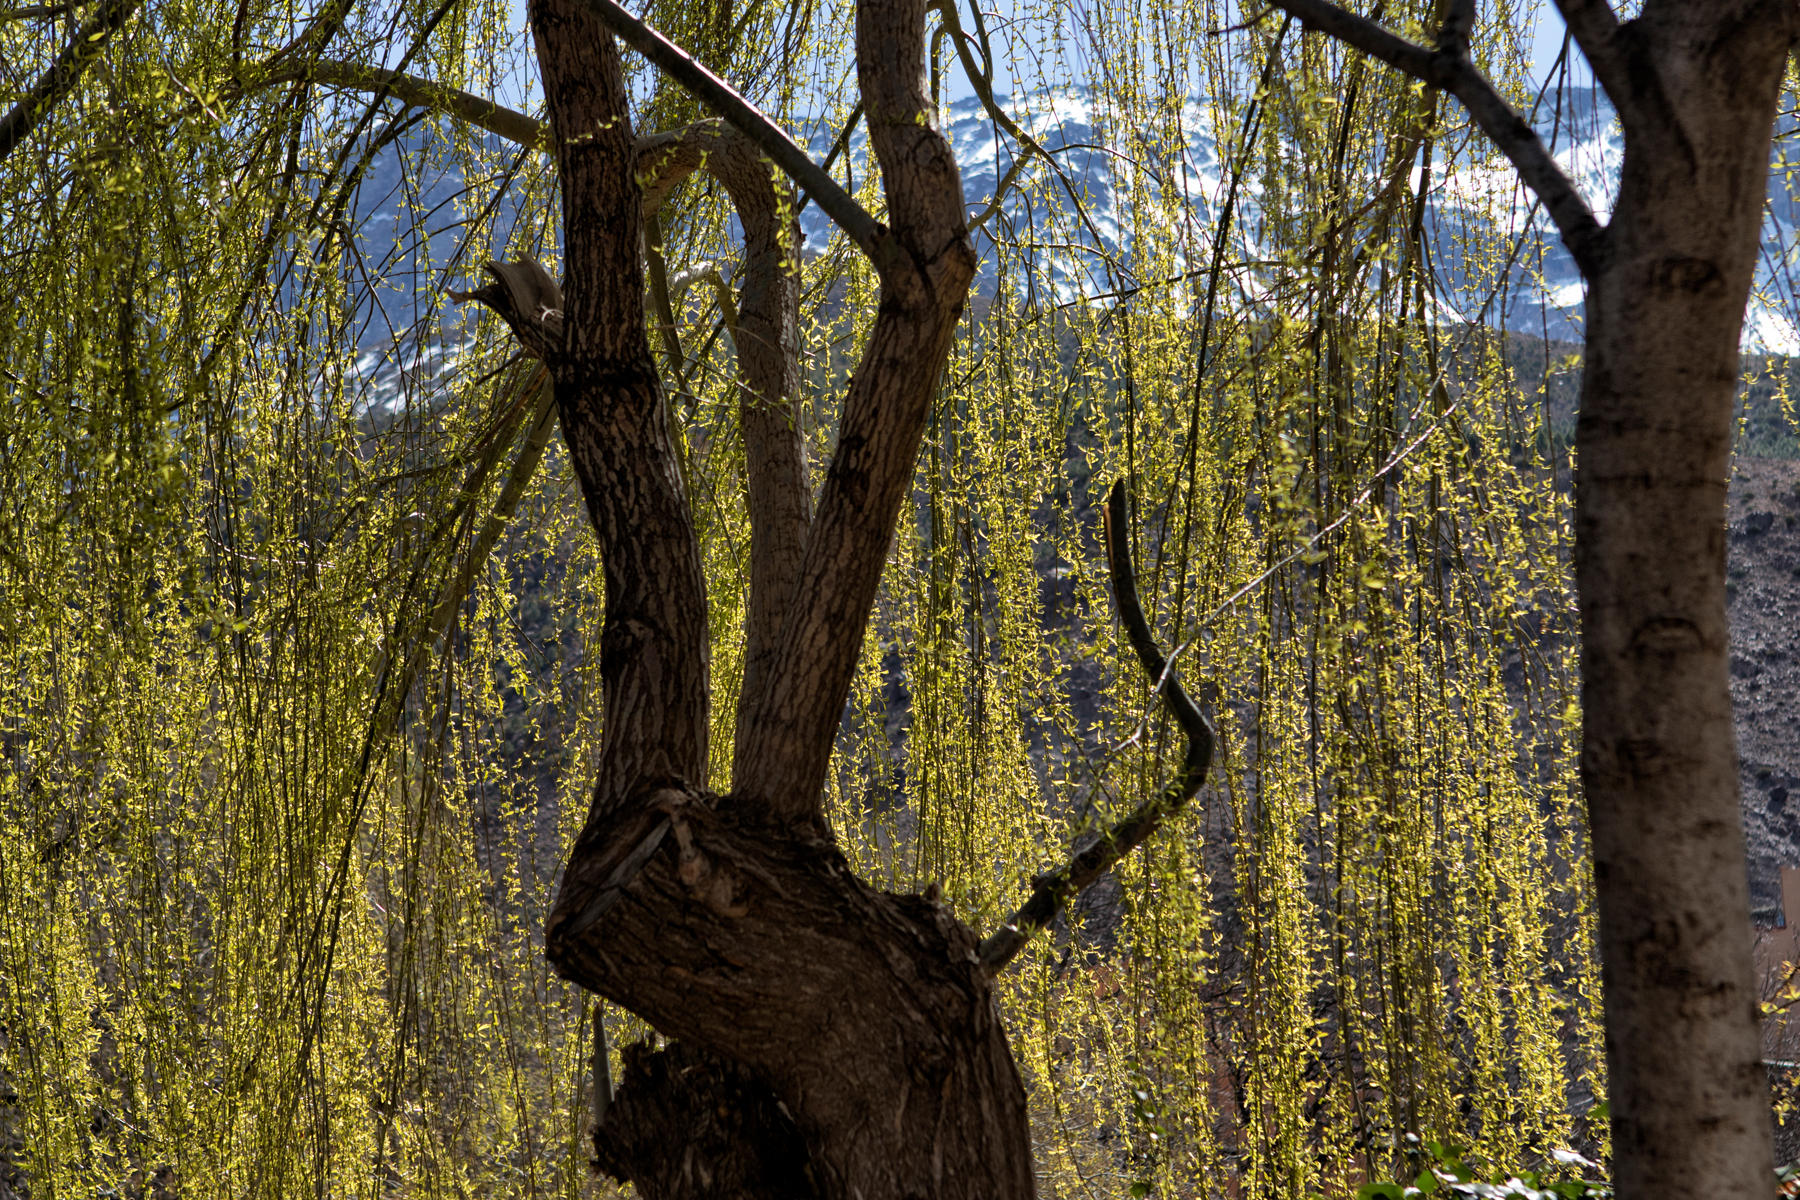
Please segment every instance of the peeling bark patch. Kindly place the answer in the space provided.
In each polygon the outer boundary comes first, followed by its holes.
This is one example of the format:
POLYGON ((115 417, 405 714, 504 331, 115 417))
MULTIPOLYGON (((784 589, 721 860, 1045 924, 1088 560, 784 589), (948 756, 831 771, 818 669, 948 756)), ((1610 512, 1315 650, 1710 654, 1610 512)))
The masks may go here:
POLYGON ((1710 297, 1720 294, 1724 287, 1723 279, 1716 265, 1708 259, 1688 256, 1672 256, 1659 261, 1653 277, 1654 283, 1660 288, 1687 293, 1696 296, 1710 297))

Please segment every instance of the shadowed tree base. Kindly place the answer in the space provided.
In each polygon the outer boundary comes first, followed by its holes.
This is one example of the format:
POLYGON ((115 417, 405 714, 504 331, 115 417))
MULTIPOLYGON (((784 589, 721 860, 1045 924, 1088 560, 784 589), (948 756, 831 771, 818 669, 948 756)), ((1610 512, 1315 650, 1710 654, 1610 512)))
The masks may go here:
POLYGON ((807 1169, 808 1156, 798 1131, 768 1087, 739 1066, 679 1041, 658 1052, 647 1041, 624 1047, 621 1087, 594 1134, 595 1167, 620 1182, 631 1181, 646 1200, 698 1200, 703 1197, 730 1196, 757 1199, 809 1200, 819 1194, 807 1169))

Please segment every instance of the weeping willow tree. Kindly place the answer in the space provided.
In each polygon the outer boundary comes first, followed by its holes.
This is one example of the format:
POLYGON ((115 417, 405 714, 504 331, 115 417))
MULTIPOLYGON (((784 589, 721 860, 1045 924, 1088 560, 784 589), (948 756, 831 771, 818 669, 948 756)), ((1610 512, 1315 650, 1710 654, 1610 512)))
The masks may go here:
MULTIPOLYGON (((642 1195, 1342 1194, 1440 1139, 1508 1164, 1607 1146, 1594 899, 1580 789, 1567 437, 1493 312, 1537 243, 1503 199, 1446 233, 1431 198, 1494 166, 1458 104, 1289 23, 1203 0, 1158 8, 657 4, 648 21, 735 88, 725 90, 611 13, 661 65, 619 55, 595 4, 540 4, 533 39, 496 3, 267 5, 19 8, 5 19, 4 277, 16 314, 0 327, 0 738, 0 1183, 22 1194, 597 1194, 628 1178, 642 1195)), ((1477 65, 1523 99, 1513 42, 1476 36, 1477 65)), ((1387 23, 1430 32, 1441 14, 1405 5, 1387 23)), ((1515 30, 1531 16, 1495 5, 1481 31, 1515 30)))

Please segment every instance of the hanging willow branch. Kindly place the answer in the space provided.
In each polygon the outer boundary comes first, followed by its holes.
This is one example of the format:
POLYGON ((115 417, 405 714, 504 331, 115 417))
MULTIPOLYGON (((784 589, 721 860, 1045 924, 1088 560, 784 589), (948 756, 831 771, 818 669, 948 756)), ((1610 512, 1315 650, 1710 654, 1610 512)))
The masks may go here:
POLYGON ((1474 18, 1462 3, 1450 5, 1451 20, 1435 51, 1402 38, 1376 23, 1327 0, 1272 0, 1273 6, 1301 20, 1303 24, 1381 60, 1404 73, 1455 95, 1488 138, 1512 163, 1526 184, 1540 197, 1584 277, 1592 278, 1604 259, 1606 235, 1587 202, 1530 125, 1473 64, 1466 53, 1466 36, 1474 18))
POLYGON ((1130 644, 1187 738, 1187 752, 1180 772, 1154 795, 1057 870, 1035 878, 1032 896, 1002 927, 981 942, 978 953, 983 968, 995 975, 1022 949, 1033 933, 1047 925, 1068 900, 1094 882, 1157 830, 1165 819, 1180 810, 1202 786, 1209 768, 1214 746, 1214 730, 1188 695, 1154 639, 1138 598, 1131 554, 1126 492, 1122 479, 1111 489, 1105 511, 1105 539, 1114 600, 1130 644))
POLYGON ((106 46, 112 34, 125 24, 137 7, 139 0, 110 0, 74 36, 36 85, 0 122, 0 162, 7 157, 77 84, 89 65, 106 46))

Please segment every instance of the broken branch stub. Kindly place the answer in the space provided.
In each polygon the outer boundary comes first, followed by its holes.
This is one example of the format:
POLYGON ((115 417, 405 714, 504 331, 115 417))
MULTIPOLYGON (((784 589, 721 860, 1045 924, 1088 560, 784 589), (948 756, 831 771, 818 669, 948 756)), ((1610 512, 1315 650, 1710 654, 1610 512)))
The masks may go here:
POLYGON ((495 281, 471 291, 449 291, 451 298, 460 303, 474 301, 486 304, 505 320, 527 353, 546 362, 562 350, 564 339, 563 295, 561 287, 535 259, 514 262, 489 261, 484 266, 495 281))

